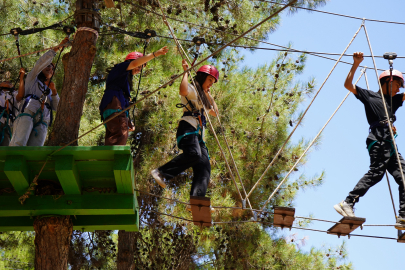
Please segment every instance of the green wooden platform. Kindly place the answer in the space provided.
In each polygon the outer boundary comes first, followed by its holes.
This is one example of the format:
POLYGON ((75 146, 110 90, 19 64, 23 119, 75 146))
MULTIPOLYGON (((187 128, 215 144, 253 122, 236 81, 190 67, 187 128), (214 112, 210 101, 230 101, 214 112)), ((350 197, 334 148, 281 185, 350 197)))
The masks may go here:
POLYGON ((41 215, 71 215, 75 229, 84 231, 105 230, 116 230, 137 231, 139 227, 139 214, 136 194, 134 190, 134 185, 132 159, 129 146, 114 146, 78 147, 70 146, 54 154, 45 166, 38 180, 47 180, 61 185, 64 195, 45 195, 41 196, 31 195, 22 206, 18 199, 27 189, 34 178, 38 174, 48 155, 61 147, 45 147, 0 147, 0 231, 20 231, 33 230, 33 217, 41 215))

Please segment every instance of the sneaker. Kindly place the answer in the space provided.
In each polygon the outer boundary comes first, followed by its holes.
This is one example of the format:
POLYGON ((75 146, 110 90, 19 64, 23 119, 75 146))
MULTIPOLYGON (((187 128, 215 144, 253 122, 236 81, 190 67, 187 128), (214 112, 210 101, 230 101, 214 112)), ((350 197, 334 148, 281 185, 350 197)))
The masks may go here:
POLYGON ((164 182, 163 177, 161 173, 158 169, 155 169, 151 171, 151 174, 155 181, 163 188, 167 187, 166 186, 166 184, 164 182))
MULTIPOLYGON (((187 205, 186 208, 187 211, 192 212, 191 205, 187 205)), ((214 213, 215 212, 215 208, 211 207, 211 213, 214 213)))
POLYGON ((405 230, 405 218, 403 217, 397 217, 396 221, 395 228, 399 230, 405 230))
POLYGON ((346 202, 344 201, 342 201, 342 202, 335 205, 334 204, 334 208, 339 214, 343 215, 341 216, 355 217, 354 210, 353 212, 353 207, 346 202))

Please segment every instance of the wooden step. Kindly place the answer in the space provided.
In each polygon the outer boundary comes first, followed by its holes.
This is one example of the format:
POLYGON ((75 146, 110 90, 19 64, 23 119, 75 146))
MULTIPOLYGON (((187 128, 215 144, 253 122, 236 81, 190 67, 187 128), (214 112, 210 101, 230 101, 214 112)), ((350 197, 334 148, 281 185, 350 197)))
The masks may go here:
POLYGON ((202 226, 210 227, 212 225, 211 220, 211 206, 210 199, 209 197, 191 196, 190 197, 190 201, 192 213, 193 221, 195 225, 202 226))
POLYGON ((274 218, 273 225, 276 227, 286 228, 290 228, 290 230, 295 219, 294 214, 295 216, 295 208, 283 207, 277 206, 273 206, 274 212, 274 218))
POLYGON ((328 230, 327 233, 330 234, 338 235, 338 237, 342 236, 346 236, 348 235, 364 223, 366 220, 365 218, 353 217, 343 217, 342 219, 328 230))

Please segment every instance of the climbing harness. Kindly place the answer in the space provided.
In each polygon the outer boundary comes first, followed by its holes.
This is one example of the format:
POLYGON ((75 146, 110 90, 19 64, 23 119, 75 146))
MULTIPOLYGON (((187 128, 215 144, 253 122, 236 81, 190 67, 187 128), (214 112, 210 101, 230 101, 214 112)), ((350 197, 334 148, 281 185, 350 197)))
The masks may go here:
POLYGON ((47 123, 43 121, 43 112, 44 106, 49 110, 50 116, 50 121, 49 126, 51 126, 53 121, 53 117, 52 110, 53 112, 51 105, 47 103, 41 101, 41 98, 35 95, 31 94, 25 97, 23 106, 21 110, 21 112, 16 118, 16 119, 23 116, 28 116, 32 118, 34 122, 33 129, 35 132, 35 136, 37 136, 38 132, 37 133, 36 127, 40 125, 41 124, 47 127, 49 127, 47 123), (24 112, 25 109, 31 99, 37 100, 41 103, 41 107, 32 115, 24 112), (35 123, 35 118, 39 115, 40 115, 40 119, 36 122, 35 123))
MULTIPOLYGON (((121 112, 123 110, 119 109, 106 109, 108 110, 104 110, 102 118, 102 121, 106 120, 106 119, 112 115, 112 114, 121 112)), ((127 111, 125 111, 126 117, 130 118, 129 117, 129 112, 127 111)), ((105 127, 108 127, 106 126, 108 125, 104 124, 105 127)))

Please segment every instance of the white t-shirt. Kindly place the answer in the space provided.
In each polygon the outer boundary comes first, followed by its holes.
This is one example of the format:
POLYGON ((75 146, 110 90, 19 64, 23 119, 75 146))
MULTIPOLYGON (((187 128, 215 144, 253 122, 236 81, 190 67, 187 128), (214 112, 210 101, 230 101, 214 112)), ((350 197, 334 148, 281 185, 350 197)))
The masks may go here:
MULTIPOLYGON (((6 100, 10 100, 14 105, 14 107, 18 108, 18 103, 16 99, 16 95, 19 93, 16 91, 15 91, 11 94, 7 91, 0 91, 0 106, 2 107, 6 107, 6 100)), ((15 116, 17 112, 17 110, 16 109, 11 106, 13 105, 9 103, 9 109, 11 112, 11 109, 15 116)), ((0 122, 4 124, 6 119, 6 117, 1 117, 0 120, 0 122)), ((9 125, 12 126, 12 122, 10 121, 9 120, 9 125)), ((3 111, 0 111, 0 115, 2 112, 3 111)))
MULTIPOLYGON (((181 103, 185 105, 187 104, 187 107, 189 110, 183 107, 183 112, 193 111, 192 110, 192 109, 188 102, 189 101, 193 104, 194 108, 198 110, 199 112, 204 107, 202 103, 198 98, 198 94, 196 90, 193 85, 189 83, 188 86, 188 93, 187 97, 181 96, 181 103)), ((180 119, 186 121, 193 126, 196 130, 199 123, 198 119, 192 116, 184 116, 180 119)), ((209 112, 210 110, 205 109, 209 112)))

